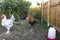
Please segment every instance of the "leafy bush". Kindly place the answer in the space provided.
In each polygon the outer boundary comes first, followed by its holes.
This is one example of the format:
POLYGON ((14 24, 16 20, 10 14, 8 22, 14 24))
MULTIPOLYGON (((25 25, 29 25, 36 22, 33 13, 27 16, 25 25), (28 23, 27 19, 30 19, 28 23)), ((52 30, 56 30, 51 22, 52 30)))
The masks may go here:
POLYGON ((41 20, 41 11, 36 11, 38 10, 34 11, 30 10, 29 13, 33 18, 41 20))
POLYGON ((25 16, 26 15, 29 9, 29 7, 31 3, 23 0, 4 0, 6 1, 2 2, 1 9, 2 13, 5 13, 7 16, 8 17, 12 14, 14 14, 17 20, 21 19, 18 17, 25 16))
POLYGON ((37 19, 41 19, 41 12, 37 11, 36 13, 35 11, 33 18, 37 19))

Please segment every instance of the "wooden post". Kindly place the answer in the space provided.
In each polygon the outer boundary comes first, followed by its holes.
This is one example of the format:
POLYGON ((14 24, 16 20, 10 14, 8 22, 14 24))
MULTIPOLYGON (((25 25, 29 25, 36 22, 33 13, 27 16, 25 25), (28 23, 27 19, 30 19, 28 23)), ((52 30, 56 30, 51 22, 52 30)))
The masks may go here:
POLYGON ((42 9, 41 20, 43 23, 43 0, 42 1, 42 9))
POLYGON ((48 0, 48 13, 47 17, 48 15, 47 21, 48 19, 47 23, 48 22, 47 26, 49 27, 51 25, 49 23, 50 19, 49 21, 50 14, 49 16, 50 12, 50 0, 48 0))

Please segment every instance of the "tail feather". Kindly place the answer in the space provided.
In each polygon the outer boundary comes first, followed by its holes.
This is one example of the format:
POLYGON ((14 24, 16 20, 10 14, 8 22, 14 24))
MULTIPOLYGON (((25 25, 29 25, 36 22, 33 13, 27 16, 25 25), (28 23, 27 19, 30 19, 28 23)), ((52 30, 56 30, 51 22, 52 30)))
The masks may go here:
POLYGON ((29 22, 30 25, 33 26, 35 26, 33 25, 37 22, 34 20, 33 22, 29 22))

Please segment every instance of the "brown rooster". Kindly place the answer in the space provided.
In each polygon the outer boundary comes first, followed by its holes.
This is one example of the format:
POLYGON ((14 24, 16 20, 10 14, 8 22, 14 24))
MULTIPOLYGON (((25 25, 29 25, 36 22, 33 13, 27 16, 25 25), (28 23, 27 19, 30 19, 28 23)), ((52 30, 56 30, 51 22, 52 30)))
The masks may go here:
POLYGON ((31 33, 33 31, 33 27, 36 22, 35 18, 34 20, 28 13, 27 18, 28 19, 30 26, 31 24, 31 33))

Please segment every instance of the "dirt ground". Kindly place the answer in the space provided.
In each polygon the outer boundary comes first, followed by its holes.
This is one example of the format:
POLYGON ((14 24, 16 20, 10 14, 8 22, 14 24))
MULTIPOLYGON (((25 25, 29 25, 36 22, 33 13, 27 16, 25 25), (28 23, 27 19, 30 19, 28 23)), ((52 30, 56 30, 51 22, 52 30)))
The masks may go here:
POLYGON ((30 32, 31 27, 27 20, 22 21, 24 20, 19 21, 21 22, 15 22, 13 27, 10 29, 10 33, 8 34, 3 34, 6 33, 6 29, 3 27, 0 28, 0 40, 46 40, 46 32, 41 24, 41 23, 38 22, 36 23, 35 24, 32 32, 30 32))

